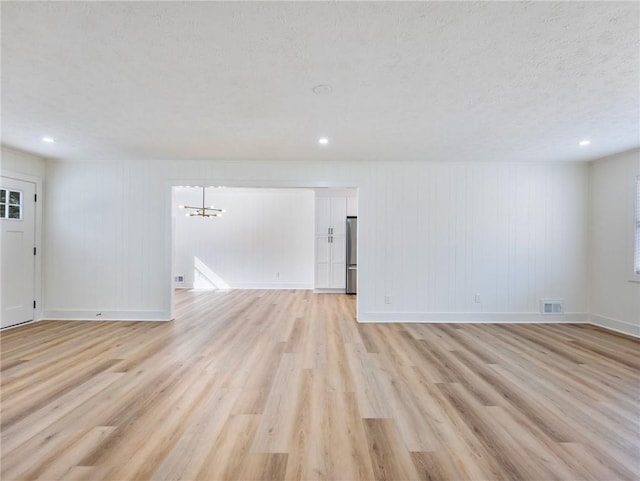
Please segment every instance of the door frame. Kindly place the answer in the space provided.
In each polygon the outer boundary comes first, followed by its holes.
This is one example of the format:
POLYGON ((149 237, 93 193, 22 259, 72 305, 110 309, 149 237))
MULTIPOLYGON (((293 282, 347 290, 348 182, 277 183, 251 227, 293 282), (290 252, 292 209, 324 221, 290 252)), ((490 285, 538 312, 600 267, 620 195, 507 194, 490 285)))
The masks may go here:
MULTIPOLYGON (((19 181, 33 183, 35 186, 35 191, 37 198, 35 205, 34 232, 34 239, 36 250, 36 255, 34 261, 34 299, 37 303, 33 313, 33 323, 42 320, 44 299, 42 286, 43 282, 43 264, 44 254, 42 241, 43 237, 43 208, 44 200, 43 183, 42 178, 26 174, 0 169, 0 177, 8 178, 19 181)), ((24 325, 24 323, 6 327, 2 330, 10 329, 24 325)))

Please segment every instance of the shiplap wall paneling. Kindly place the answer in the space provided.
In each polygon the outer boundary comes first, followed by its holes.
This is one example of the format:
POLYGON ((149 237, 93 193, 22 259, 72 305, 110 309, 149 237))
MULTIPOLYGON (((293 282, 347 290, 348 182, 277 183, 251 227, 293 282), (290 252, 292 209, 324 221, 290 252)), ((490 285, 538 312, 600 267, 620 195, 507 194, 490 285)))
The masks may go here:
POLYGON ((207 285, 214 287, 247 288, 299 288, 308 289, 313 287, 314 193, 309 189, 206 189, 206 206, 214 205, 227 211, 219 218, 185 217, 188 210, 178 209, 179 205, 202 205, 202 189, 175 188, 173 207, 175 211, 175 262, 174 275, 184 275, 184 287, 194 287, 195 257, 216 274, 215 280, 220 282, 207 285))
POLYGON ((47 253, 45 264, 46 312, 48 318, 73 317, 90 319, 119 318, 166 318, 170 302, 167 295, 166 283, 170 270, 163 253, 170 244, 165 241, 163 233, 167 205, 163 198, 164 191, 147 172, 148 163, 141 165, 135 162, 48 162, 47 167, 47 208, 45 218, 45 230, 47 253))
POLYGON ((543 297, 563 297, 566 312, 587 313, 586 291, 588 166, 579 163, 527 164, 435 162, 414 163, 410 162, 243 162, 187 161, 68 162, 48 161, 47 166, 47 248, 51 251, 46 260, 47 308, 54 314, 89 316, 95 310, 113 310, 113 317, 137 314, 146 318, 170 314, 171 285, 171 185, 208 185, 286 187, 359 187, 358 213, 360 239, 358 313, 360 321, 438 320, 443 312, 442 320, 540 320, 538 300, 543 297), (474 302, 475 293, 482 295, 480 306, 474 302))
POLYGON ((380 169, 374 177, 377 195, 373 198, 376 229, 387 234, 373 238, 378 255, 374 266, 382 275, 376 277, 374 308, 376 312, 397 314, 399 304, 405 312, 416 313, 483 313, 538 313, 540 298, 557 297, 565 300, 572 312, 586 312, 585 280, 586 276, 587 182, 586 169, 581 165, 485 164, 478 165, 433 163, 424 165, 412 173, 410 165, 390 172, 380 169))

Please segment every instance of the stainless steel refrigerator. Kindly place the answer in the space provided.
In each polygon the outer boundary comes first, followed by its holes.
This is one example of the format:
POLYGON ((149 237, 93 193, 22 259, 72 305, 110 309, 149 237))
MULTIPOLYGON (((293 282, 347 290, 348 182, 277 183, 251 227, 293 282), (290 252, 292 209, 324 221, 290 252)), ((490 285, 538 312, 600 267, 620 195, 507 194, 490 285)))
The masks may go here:
POLYGON ((346 289, 346 293, 354 295, 357 293, 357 217, 353 216, 348 216, 346 222, 346 289))

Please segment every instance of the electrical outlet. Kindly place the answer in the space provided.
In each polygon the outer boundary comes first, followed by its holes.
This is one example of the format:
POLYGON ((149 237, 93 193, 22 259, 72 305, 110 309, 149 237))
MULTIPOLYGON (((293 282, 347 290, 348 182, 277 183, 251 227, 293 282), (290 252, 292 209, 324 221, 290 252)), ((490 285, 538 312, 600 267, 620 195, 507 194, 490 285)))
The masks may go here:
POLYGON ((480 294, 475 294, 475 303, 481 303, 481 299, 480 294))
POLYGON ((384 303, 387 304, 391 304, 391 296, 387 295, 384 298, 384 303))

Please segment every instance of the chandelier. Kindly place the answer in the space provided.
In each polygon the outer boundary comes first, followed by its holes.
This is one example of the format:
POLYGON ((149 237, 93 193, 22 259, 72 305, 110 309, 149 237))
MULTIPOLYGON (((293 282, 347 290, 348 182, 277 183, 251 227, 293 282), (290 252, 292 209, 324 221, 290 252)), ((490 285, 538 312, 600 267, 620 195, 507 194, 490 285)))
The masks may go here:
POLYGON ((205 186, 202 189, 202 205, 201 207, 182 205, 179 206, 179 208, 184 209, 193 209, 193 211, 185 215, 188 217, 202 217, 204 218, 221 217, 223 212, 227 212, 223 209, 220 209, 213 206, 205 207, 205 186))

